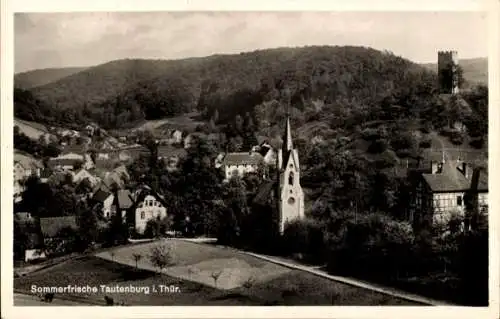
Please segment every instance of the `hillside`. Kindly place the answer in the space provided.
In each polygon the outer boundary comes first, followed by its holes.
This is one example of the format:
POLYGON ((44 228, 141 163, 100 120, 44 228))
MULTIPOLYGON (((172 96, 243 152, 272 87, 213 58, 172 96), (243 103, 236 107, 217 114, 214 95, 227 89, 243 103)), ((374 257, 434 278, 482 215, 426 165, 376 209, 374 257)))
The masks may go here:
POLYGON ((24 72, 18 73, 14 75, 14 88, 29 89, 39 86, 42 86, 59 80, 63 78, 79 72, 84 70, 84 67, 71 67, 67 68, 54 68, 40 69, 24 72))
MULTIPOLYGON (((459 64, 462 68, 464 73, 463 74, 465 80, 471 84, 488 84, 488 58, 472 58, 470 59, 465 59, 459 60, 459 64)), ((437 63, 427 63, 421 65, 433 71, 437 72, 437 63)))
POLYGON ((243 113, 249 111, 263 100, 276 98, 286 87, 292 91, 292 104, 300 108, 313 99, 319 99, 328 103, 355 98, 363 102, 374 101, 373 96, 380 96, 391 90, 403 90, 411 81, 422 76, 433 82, 434 75, 416 64, 397 56, 365 47, 311 46, 312 47, 270 49, 231 55, 216 55, 207 57, 178 60, 119 60, 96 66, 31 90, 35 99, 57 111, 64 110, 64 119, 70 122, 82 117, 91 118, 105 126, 112 127, 146 119, 157 119, 195 110, 198 106, 205 109, 214 104, 226 105, 218 112, 221 117, 234 117, 235 105, 243 113))
MULTIPOLYGON (((481 148, 487 138, 487 88, 482 87, 463 94, 463 98, 472 105, 467 111, 460 110, 448 102, 441 102, 436 90, 437 78, 436 72, 393 54, 364 47, 344 46, 310 46, 310 47, 270 49, 231 55, 215 55, 207 57, 178 60, 118 60, 87 69, 54 82, 29 90, 15 90, 15 114, 18 118, 44 123, 64 124, 69 127, 94 121, 106 129, 160 126, 167 119, 183 118, 186 113, 199 113, 198 123, 207 123, 203 129, 208 131, 221 130, 224 134, 224 147, 228 150, 246 149, 256 143, 257 136, 271 138, 281 134, 286 112, 290 115, 293 127, 299 132, 302 140, 350 141, 365 153, 371 153, 368 157, 379 161, 381 156, 388 166, 399 158, 418 157, 418 143, 427 141, 413 137, 413 132, 423 128, 427 131, 439 132, 456 120, 462 121, 472 133, 476 145, 481 148)), ((447 131, 458 144, 466 142, 462 133, 447 131)))

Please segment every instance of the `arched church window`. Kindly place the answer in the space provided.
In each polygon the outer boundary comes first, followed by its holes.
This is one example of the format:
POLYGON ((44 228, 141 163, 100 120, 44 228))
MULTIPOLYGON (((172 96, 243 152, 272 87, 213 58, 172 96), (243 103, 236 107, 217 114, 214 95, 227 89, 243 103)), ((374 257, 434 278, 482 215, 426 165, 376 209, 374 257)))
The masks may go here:
POLYGON ((288 204, 293 205, 295 203, 295 199, 292 197, 291 196, 288 200, 288 204))
POLYGON ((294 174, 295 173, 291 172, 289 174, 289 185, 293 185, 294 183, 294 174))

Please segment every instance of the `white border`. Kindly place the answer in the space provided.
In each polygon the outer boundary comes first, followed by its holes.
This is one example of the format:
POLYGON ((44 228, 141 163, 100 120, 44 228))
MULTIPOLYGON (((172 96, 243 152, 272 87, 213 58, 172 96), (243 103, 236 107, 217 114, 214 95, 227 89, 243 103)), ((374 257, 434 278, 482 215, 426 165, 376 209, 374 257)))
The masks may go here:
POLYGON ((112 317, 123 318, 229 318, 282 317, 304 318, 308 317, 321 318, 423 318, 499 318, 498 294, 500 289, 499 280, 499 233, 497 229, 499 220, 497 212, 499 196, 495 178, 498 172, 498 153, 496 149, 496 137, 500 136, 498 126, 500 101, 499 60, 499 1, 435 0, 406 1, 398 0, 351 0, 347 1, 289 0, 254 0, 250 1, 220 0, 179 0, 175 1, 159 0, 73 0, 46 1, 40 0, 2 0, 1 32, 2 45, 1 60, 1 136, 2 154, 1 159, 2 247, 1 252, 2 260, 1 303, 2 317, 28 318, 33 317, 70 318, 83 317, 108 318, 112 317), (236 307, 127 307, 123 308, 89 307, 13 307, 12 274, 12 156, 12 133, 13 51, 13 12, 57 12, 80 11, 182 11, 180 10, 201 11, 298 11, 302 10, 313 11, 477 11, 487 10, 489 14, 489 82, 490 94, 489 125, 490 227, 490 308, 446 307, 236 307))

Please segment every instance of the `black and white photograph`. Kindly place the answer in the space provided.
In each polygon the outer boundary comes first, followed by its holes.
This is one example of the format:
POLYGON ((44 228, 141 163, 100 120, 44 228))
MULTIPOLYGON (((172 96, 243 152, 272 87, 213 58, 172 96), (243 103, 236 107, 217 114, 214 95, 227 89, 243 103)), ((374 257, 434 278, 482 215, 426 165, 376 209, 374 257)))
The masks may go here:
POLYGON ((12 187, 13 231, 13 306, 97 306, 106 307, 155 306, 442 306, 489 307, 491 298, 489 287, 489 165, 488 13, 479 11, 234 11, 70 12, 14 12, 13 17, 13 183, 12 187))

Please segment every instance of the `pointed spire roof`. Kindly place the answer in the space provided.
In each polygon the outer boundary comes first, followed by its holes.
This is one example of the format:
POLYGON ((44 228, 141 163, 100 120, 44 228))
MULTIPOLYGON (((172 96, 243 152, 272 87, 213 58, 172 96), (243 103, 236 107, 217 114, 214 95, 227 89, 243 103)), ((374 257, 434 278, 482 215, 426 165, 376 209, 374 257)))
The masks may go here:
POLYGON ((288 116, 286 122, 284 137, 283 138, 283 145, 282 147, 283 151, 292 151, 293 149, 293 143, 292 138, 290 120, 288 116))

